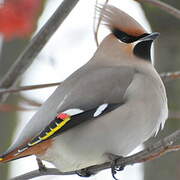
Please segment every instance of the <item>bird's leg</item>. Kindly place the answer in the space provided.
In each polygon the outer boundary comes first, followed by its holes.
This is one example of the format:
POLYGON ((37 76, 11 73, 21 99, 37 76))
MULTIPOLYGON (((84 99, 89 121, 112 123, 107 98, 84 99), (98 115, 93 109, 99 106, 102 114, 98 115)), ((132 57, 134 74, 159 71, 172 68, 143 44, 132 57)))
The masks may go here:
POLYGON ((120 156, 109 153, 106 153, 106 154, 110 160, 111 162, 111 171, 112 175, 115 180, 119 180, 115 177, 115 174, 118 172, 116 171, 121 171, 125 168, 124 167, 123 165, 118 166, 120 165, 117 165, 117 162, 118 160, 123 158, 123 156, 120 156))
POLYGON ((45 166, 40 159, 36 157, 36 159, 39 169, 40 172, 43 172, 47 170, 45 166))
POLYGON ((92 174, 94 173, 89 172, 87 168, 83 168, 85 169, 78 170, 77 169, 76 174, 81 177, 89 177, 95 174, 92 174))

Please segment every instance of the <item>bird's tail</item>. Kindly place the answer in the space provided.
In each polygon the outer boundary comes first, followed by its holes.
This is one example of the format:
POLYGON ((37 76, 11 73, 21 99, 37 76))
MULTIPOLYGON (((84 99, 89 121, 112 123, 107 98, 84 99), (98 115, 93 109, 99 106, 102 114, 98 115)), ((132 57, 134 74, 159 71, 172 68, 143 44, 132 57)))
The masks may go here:
POLYGON ((14 150, 12 151, 3 153, 0 157, 0 164, 2 161, 2 163, 11 161, 22 157, 23 156, 19 154, 21 153, 18 154, 18 150, 14 150))
POLYGON ((0 156, 0 163, 3 162, 7 162, 21 158, 32 155, 40 155, 46 152, 47 148, 51 146, 52 145, 52 141, 54 140, 50 139, 48 140, 43 142, 35 145, 31 147, 27 148, 26 147, 27 142, 26 142, 20 146, 19 146, 16 148, 6 152, 0 156))

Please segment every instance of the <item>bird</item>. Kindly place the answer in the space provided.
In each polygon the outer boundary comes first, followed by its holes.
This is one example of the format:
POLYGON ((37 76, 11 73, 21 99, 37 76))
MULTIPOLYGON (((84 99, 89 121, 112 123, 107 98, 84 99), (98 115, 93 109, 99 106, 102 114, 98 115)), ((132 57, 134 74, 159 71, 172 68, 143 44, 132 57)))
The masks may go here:
POLYGON ((88 62, 73 73, 62 82, 26 125, 18 137, 8 150, 0 156, 0 162, 7 162, 28 156, 35 155, 38 159, 47 161, 51 163, 62 172, 77 171, 95 165, 104 163, 110 161, 110 154, 119 157, 127 155, 152 136, 156 135, 159 130, 162 129, 168 116, 168 110, 166 90, 162 81, 158 73, 153 66, 151 55, 151 46, 153 42, 160 34, 156 32, 147 32, 134 18, 112 5, 98 6, 97 10, 101 15, 101 19, 110 32, 101 42, 93 56, 88 62))

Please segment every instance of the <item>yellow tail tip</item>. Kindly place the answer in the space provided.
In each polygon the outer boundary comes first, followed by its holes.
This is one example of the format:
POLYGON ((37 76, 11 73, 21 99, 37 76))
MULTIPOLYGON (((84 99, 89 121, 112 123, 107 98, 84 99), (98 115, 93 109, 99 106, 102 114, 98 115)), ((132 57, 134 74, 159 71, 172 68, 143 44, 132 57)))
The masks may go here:
POLYGON ((4 160, 2 159, 4 158, 0 158, 0 161, 4 160))

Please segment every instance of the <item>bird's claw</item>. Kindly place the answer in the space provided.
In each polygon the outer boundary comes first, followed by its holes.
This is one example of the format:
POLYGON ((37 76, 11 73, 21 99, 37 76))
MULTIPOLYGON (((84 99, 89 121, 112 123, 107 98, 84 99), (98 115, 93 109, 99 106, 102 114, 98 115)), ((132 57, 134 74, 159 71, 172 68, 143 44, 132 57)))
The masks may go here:
POLYGON ((124 157, 111 154, 108 154, 108 156, 111 161, 111 171, 112 177, 116 180, 118 180, 115 175, 118 171, 122 171, 124 169, 124 165, 119 165, 121 166, 117 165, 118 160, 122 159, 124 157))
POLYGON ((40 173, 41 172, 46 172, 47 168, 46 167, 39 158, 36 158, 38 165, 40 173))
MULTIPOLYGON (((122 171, 124 168, 124 166, 121 166, 117 165, 117 160, 119 160, 119 158, 117 159, 112 161, 111 166, 111 171, 112 177, 116 180, 118 180, 115 175, 117 175, 115 174, 119 171, 122 171)), ((121 156, 121 158, 122 158, 122 157, 121 156)))
POLYGON ((83 177, 90 177, 91 175, 95 175, 94 174, 89 172, 87 168, 84 169, 78 170, 77 169, 76 173, 78 176, 83 177))

